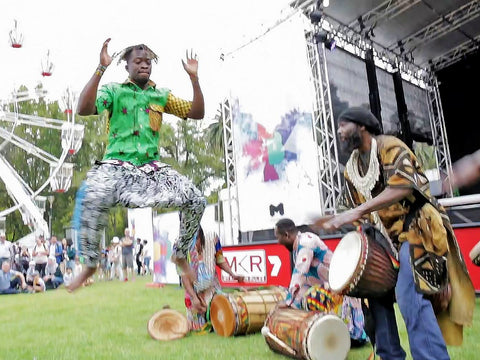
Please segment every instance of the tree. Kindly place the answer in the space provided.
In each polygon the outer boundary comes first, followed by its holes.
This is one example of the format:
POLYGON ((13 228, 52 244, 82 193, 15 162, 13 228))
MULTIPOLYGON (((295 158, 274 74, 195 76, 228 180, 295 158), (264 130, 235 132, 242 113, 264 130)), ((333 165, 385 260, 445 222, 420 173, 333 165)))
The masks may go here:
POLYGON ((222 107, 222 103, 220 103, 213 121, 208 127, 206 131, 206 137, 208 142, 215 150, 219 151, 224 152, 224 123, 222 107))
POLYGON ((436 159, 435 154, 435 148, 425 143, 416 142, 414 148, 414 150, 417 157, 424 170, 432 169, 436 169, 437 167, 436 159))
POLYGON ((213 145, 210 138, 204 134, 208 131, 203 130, 199 121, 194 121, 188 120, 178 122, 173 126, 164 122, 160 134, 161 160, 170 165, 182 174, 186 176, 204 193, 206 190, 214 192, 218 190, 218 183, 223 181, 225 177, 225 170, 223 158, 223 149, 213 145))
MULTIPOLYGON (((77 154, 67 157, 67 161, 75 164, 71 188, 66 193, 52 193, 49 186, 39 195, 54 195, 53 209, 47 208, 47 214, 52 217, 52 233, 62 237, 65 228, 70 226, 76 192, 81 182, 95 160, 101 159, 105 150, 107 136, 105 131, 107 119, 103 116, 90 116, 88 117, 77 117, 76 122, 85 123, 85 132, 82 147, 77 154)), ((7 145, 2 153, 24 181, 35 190, 48 179, 50 168, 49 164, 15 146, 7 145)), ((59 131, 47 128, 40 128, 22 125, 17 125, 14 130, 15 134, 40 148, 45 150, 58 158, 62 151, 59 131)), ((49 102, 43 98, 18 103, 18 113, 33 115, 49 118, 66 120, 66 116, 61 110, 57 101, 49 102)), ((21 215, 18 211, 9 215, 7 221, 7 235, 9 239, 15 240, 27 235, 31 231, 23 222, 21 215)), ((14 205, 7 192, 4 184, 0 181, 0 208, 8 208, 14 205)), ((0 121, 0 126, 9 129, 9 123, 0 121)), ((23 85, 18 91, 28 90, 23 85)), ((13 104, 9 110, 13 112, 13 104)))
MULTIPOLYGON (((31 189, 36 190, 47 181, 50 170, 50 164, 33 155, 31 151, 27 151, 10 143, 6 143, 2 153, 7 161, 11 164, 19 176, 31 189)), ((27 141, 57 157, 61 154, 61 150, 60 132, 49 128, 20 125, 13 127, 10 122, 2 121, 0 126, 27 141)), ((18 113, 34 115, 51 118, 64 119, 65 115, 61 111, 57 103, 47 103, 43 97, 38 100, 31 100, 18 103, 18 113)), ((25 224, 19 212, 16 212, 8 216, 7 225, 7 236, 11 239, 17 239, 29 233, 29 229, 25 224)), ((1 183, 0 188, 0 206, 3 208, 8 208, 14 205, 13 201, 10 197, 6 190, 5 184, 1 183)), ((7 110, 13 111, 14 104, 10 104, 7 110)), ((26 91, 27 87, 21 86, 18 91, 26 91)), ((41 92, 41 84, 37 89, 41 92)))

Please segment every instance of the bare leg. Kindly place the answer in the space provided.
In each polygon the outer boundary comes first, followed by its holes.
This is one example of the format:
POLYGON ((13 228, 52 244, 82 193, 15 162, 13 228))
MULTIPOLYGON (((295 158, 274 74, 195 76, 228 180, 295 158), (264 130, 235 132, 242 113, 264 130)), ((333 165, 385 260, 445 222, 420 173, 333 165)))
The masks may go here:
POLYGON ((79 287, 91 276, 95 273, 96 269, 97 268, 93 268, 87 267, 76 277, 75 277, 69 287, 67 288, 69 292, 73 292, 74 291, 79 287))

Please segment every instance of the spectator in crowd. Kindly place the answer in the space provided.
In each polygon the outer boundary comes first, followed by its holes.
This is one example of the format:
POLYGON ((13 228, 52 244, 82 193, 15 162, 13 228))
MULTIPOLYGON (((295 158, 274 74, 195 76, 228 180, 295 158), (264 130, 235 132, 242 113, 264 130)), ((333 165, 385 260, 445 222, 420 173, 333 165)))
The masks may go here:
POLYGON ((44 281, 40 275, 40 273, 39 272, 35 270, 33 274, 33 280, 32 285, 29 289, 29 292, 34 293, 45 292, 46 290, 46 286, 44 281))
POLYGON ((78 256, 76 256, 75 259, 75 264, 73 269, 74 277, 76 277, 82 272, 83 268, 83 267, 78 256))
POLYGON ((99 265, 99 269, 98 278, 101 279, 105 279, 105 280, 109 279, 110 267, 109 255, 109 251, 108 247, 103 249, 102 248, 100 261, 99 265))
MULTIPOLYGON (((55 272, 58 265, 57 265, 55 256, 51 255, 47 257, 47 264, 45 268, 45 276, 49 275, 51 275, 55 272)), ((44 279, 45 281, 45 277, 44 276, 44 279)))
POLYGON ((121 263, 122 251, 122 247, 120 244, 119 238, 115 236, 112 240, 112 249, 110 252, 111 264, 111 269, 110 280, 113 280, 115 276, 118 276, 118 279, 121 280, 123 279, 123 273, 121 263))
POLYGON ((142 242, 140 238, 137 238, 137 242, 135 250, 136 254, 135 259, 136 259, 137 271, 137 275, 139 275, 143 274, 143 246, 142 242))
POLYGON ((45 275, 45 268, 47 264, 48 256, 49 252, 47 247, 44 242, 43 236, 39 236, 36 240, 36 244, 33 249, 32 255, 33 259, 35 262, 35 269, 39 272, 42 277, 45 275))
POLYGON ((62 248, 62 261, 60 265, 60 268, 63 274, 64 273, 66 272, 66 265, 68 260, 67 253, 67 248, 68 246, 66 238, 63 238, 61 242, 62 248))
POLYGON ((71 283, 73 279, 73 273, 72 268, 67 266, 66 271, 63 277, 64 283, 64 284, 67 288, 71 283))
POLYGON ((20 256, 20 264, 22 268, 22 272, 25 276, 26 275, 29 265, 31 258, 30 254, 27 247, 26 246, 22 246, 20 256))
POLYGON ((134 240, 133 236, 131 236, 128 228, 126 228, 124 232, 124 236, 121 241, 122 251, 122 268, 125 272, 125 277, 124 281, 128 281, 129 273, 134 281, 133 264, 133 256, 134 240))
POLYGON ((149 276, 151 274, 150 265, 151 255, 150 257, 150 252, 147 246, 148 242, 147 240, 143 240, 143 256, 144 272, 146 275, 148 271, 149 276))
POLYGON ((10 260, 13 256, 12 242, 6 241, 6 237, 4 232, 0 230, 0 265, 5 261, 10 261, 10 260))
POLYGON ((27 285, 24 277, 22 273, 11 269, 10 260, 3 260, 0 273, 0 294, 14 294, 18 293, 22 289, 26 289, 27 285))
POLYGON ((56 236, 52 235, 50 240, 49 251, 49 256, 54 256, 56 261, 57 265, 60 265, 63 260, 63 249, 62 244, 58 241, 56 236))
MULTIPOLYGON (((81 262, 79 257, 77 255, 75 258, 75 265, 73 269, 74 279, 82 273, 83 269, 83 265, 81 262)), ((93 279, 92 276, 89 276, 83 281, 82 286, 87 286, 93 283, 93 279)))
POLYGON ((27 285, 30 286, 34 285, 33 284, 34 274, 37 270, 35 268, 35 261, 31 260, 29 263, 28 268, 26 272, 26 277, 25 277, 27 285))
POLYGON ((23 273, 23 268, 20 260, 20 256, 21 250, 20 246, 14 243, 12 243, 12 256, 11 261, 12 259, 13 263, 12 269, 23 273))
POLYGON ((67 240, 66 238, 67 248, 66 246, 67 265, 65 266, 70 267, 73 271, 75 264, 76 250, 74 246, 73 247, 73 243, 72 239, 68 238, 67 240))
POLYGON ((49 256, 43 279, 48 290, 49 289, 55 289, 63 283, 63 275, 61 271, 60 266, 56 261, 56 257, 52 256, 49 256))

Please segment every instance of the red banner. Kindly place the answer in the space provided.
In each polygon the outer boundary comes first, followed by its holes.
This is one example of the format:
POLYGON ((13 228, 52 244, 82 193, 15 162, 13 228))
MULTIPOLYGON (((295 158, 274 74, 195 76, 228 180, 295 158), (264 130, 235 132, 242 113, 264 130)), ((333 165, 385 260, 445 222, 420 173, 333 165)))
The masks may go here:
POLYGON ((461 228, 455 228, 454 231, 457 238, 458 243, 468 269, 469 274, 474 286, 476 292, 480 292, 480 267, 474 265, 470 259, 469 254, 472 249, 480 240, 480 225, 475 227, 461 228))
POLYGON ((264 286, 281 286, 288 287, 290 282, 291 273, 292 269, 290 257, 290 253, 284 246, 274 243, 267 244, 250 245, 228 246, 223 247, 223 254, 225 258, 235 274, 245 276, 245 282, 240 284, 232 280, 229 275, 217 267, 217 271, 221 286, 227 287, 232 286, 236 287, 241 286, 253 286, 257 287, 264 286))
MULTIPOLYGON (((285 247, 276 243, 262 243, 264 244, 249 245, 227 246, 223 247, 224 256, 235 274, 245 276, 245 283, 239 284, 231 279, 229 275, 217 268, 217 270, 221 285, 227 287, 250 286, 282 286, 287 287, 289 286, 292 269, 290 253, 285 247)), ((465 261, 476 292, 480 292, 480 267, 474 266, 469 257, 469 253, 471 250, 480 239, 480 226, 475 227, 457 228, 454 230, 463 256, 465 261)), ((334 251, 341 238, 332 238, 330 239, 322 239, 329 248, 334 251)))

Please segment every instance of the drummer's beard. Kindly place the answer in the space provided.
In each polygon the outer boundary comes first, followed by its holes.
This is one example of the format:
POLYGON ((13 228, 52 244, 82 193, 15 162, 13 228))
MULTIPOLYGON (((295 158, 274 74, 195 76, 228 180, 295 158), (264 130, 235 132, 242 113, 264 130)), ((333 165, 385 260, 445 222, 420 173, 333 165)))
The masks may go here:
POLYGON ((347 137, 343 141, 339 139, 340 148, 342 152, 346 155, 350 155, 355 149, 359 148, 362 143, 362 141, 359 129, 357 129, 354 131, 347 137))

